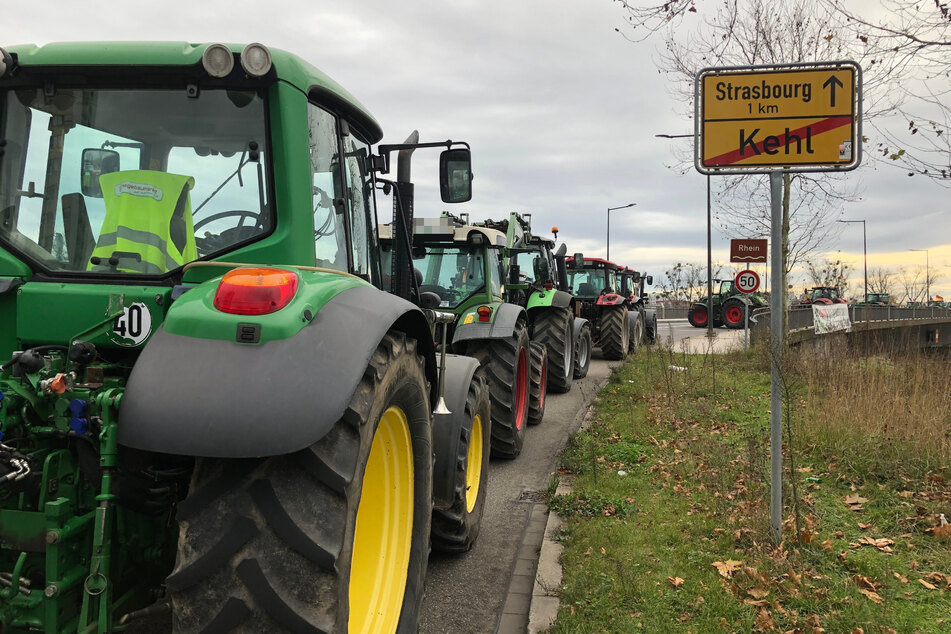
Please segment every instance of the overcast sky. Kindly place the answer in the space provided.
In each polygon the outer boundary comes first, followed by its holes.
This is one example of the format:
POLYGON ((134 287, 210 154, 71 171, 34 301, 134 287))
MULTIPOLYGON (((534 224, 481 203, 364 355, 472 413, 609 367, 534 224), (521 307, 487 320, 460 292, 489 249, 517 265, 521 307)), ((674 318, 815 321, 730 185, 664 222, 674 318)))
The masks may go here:
MULTIPOLYGON (((692 169, 683 175, 667 166, 676 163, 674 147, 689 148, 692 141, 657 138, 656 134, 688 134, 694 129, 656 65, 661 38, 633 44, 614 31, 624 23, 625 12, 612 0, 436 0, 335 2, 247 1, 78 2, 57 0, 19 4, 4 14, 0 39, 4 45, 76 40, 174 40, 197 42, 257 42, 299 54, 345 86, 372 111, 385 130, 385 142, 398 143, 416 128, 424 141, 467 140, 473 148, 474 200, 452 210, 469 212, 473 219, 505 217, 511 211, 532 213, 536 234, 558 225, 570 251, 605 256, 606 209, 634 202, 637 206, 611 213, 611 260, 657 275, 677 261, 705 262, 706 178, 692 169)), ((844 218, 867 220, 869 267, 925 264, 925 255, 907 249, 927 249, 933 271, 951 264, 947 189, 870 162, 849 176, 862 185, 862 200, 844 207, 844 218)), ((435 215, 445 208, 432 186, 437 154, 417 153, 413 176, 418 182, 416 215, 435 215)), ((828 240, 831 255, 855 258, 861 278, 862 230, 856 223, 828 240)), ((729 240, 714 230, 714 260, 727 261, 729 240)), ((951 269, 935 289, 951 296, 951 269)), ((384 222, 390 213, 385 204, 380 211, 384 222)))

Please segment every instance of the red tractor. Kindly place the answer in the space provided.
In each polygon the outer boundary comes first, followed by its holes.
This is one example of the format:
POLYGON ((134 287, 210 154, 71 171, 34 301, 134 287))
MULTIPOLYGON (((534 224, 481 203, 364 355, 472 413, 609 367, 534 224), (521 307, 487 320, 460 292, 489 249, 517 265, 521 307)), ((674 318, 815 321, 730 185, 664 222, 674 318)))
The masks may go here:
POLYGON ((580 306, 580 317, 587 319, 592 325, 593 342, 600 346, 605 357, 610 360, 624 360, 629 352, 631 331, 629 311, 630 297, 622 294, 618 278, 618 264, 598 258, 582 258, 579 253, 576 257, 567 259, 567 272, 569 280, 569 290, 577 299, 580 306))

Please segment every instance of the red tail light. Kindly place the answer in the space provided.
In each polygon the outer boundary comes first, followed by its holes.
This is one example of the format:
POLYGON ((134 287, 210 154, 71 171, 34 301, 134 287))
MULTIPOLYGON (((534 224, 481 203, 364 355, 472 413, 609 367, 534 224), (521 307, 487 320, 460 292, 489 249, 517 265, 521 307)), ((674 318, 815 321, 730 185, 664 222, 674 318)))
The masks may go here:
POLYGON ((272 313, 286 306, 295 296, 298 286, 298 278, 295 273, 287 270, 271 268, 239 268, 226 273, 219 284, 214 300, 214 308, 227 313, 249 315, 258 315, 272 313))
POLYGON ((553 288, 553 283, 551 282, 546 282, 544 286, 545 290, 547 291, 551 291, 553 288))
POLYGON ((480 306, 477 310, 480 322, 486 322, 490 321, 490 317, 493 309, 489 306, 480 306))

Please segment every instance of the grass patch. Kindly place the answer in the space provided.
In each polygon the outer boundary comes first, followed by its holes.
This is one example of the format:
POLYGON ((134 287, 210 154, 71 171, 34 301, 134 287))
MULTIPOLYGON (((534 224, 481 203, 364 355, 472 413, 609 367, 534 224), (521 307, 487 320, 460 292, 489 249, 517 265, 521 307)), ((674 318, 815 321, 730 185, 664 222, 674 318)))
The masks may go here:
POLYGON ((951 371, 946 361, 922 357, 861 359, 842 354, 833 359, 789 357, 784 375, 790 407, 796 472, 786 471, 784 542, 777 548, 769 540, 769 361, 758 351, 719 356, 689 355, 658 347, 641 350, 631 362, 612 373, 596 404, 590 427, 571 438, 561 461, 561 472, 572 480, 572 494, 552 497, 551 505, 565 520, 561 609, 551 632, 717 632, 721 631, 940 632, 951 631, 951 541, 937 529, 940 512, 951 516, 950 472, 951 371), (793 500, 788 484, 794 478, 800 499, 793 500))

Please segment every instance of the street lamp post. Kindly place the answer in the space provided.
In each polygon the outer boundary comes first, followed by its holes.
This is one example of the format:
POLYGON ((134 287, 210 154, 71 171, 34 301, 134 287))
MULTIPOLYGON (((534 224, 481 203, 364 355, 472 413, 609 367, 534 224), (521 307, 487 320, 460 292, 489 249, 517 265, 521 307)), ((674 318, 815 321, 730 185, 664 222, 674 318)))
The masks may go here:
POLYGON ((607 210, 607 224, 606 247, 606 260, 610 261, 610 212, 616 210, 623 209, 635 206, 637 203, 631 203, 626 205, 617 207, 609 207, 607 210))
POLYGON ((930 303, 930 287, 929 256, 928 249, 909 249, 909 251, 924 252, 926 253, 926 305, 930 303))
POLYGON ((863 223, 863 247, 864 269, 864 300, 867 304, 869 292, 867 272, 867 250, 866 227, 866 220, 837 220, 837 222, 844 223, 863 223))

